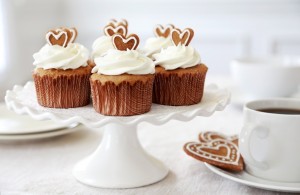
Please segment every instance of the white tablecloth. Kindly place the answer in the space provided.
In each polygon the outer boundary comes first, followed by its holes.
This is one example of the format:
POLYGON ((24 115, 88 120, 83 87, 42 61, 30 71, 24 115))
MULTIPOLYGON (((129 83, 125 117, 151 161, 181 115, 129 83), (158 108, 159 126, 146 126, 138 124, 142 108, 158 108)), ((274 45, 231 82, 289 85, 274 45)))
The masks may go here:
POLYGON ((96 131, 81 127, 80 131, 70 134, 58 137, 29 141, 7 142, 0 142, 0 195, 9 194, 105 194, 109 195, 118 194, 134 194, 165 195, 170 194, 174 195, 179 194, 273 194, 274 192, 258 189, 239 184, 221 177, 208 170, 203 163, 192 158, 186 155, 182 148, 185 143, 191 141, 197 141, 197 137, 200 131, 211 130, 219 131, 226 134, 231 134, 238 133, 242 124, 242 109, 241 105, 233 105, 228 106, 223 112, 217 112, 212 116, 208 118, 198 117, 189 122, 185 122, 171 121, 164 125, 156 126, 145 123, 139 126, 139 135, 141 143, 148 152, 162 161, 170 168, 170 172, 166 178, 159 182, 148 186, 132 189, 107 189, 93 188, 82 184, 76 181, 72 174, 72 168, 77 162, 95 150, 101 140, 102 134, 101 130, 96 131))

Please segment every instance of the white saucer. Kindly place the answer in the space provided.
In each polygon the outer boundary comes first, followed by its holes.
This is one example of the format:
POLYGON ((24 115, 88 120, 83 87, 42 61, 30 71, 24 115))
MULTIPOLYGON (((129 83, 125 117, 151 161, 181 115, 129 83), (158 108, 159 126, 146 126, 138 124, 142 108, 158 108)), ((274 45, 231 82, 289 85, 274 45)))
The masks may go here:
POLYGON ((4 135, 6 134, 0 134, 0 141, 9 141, 26 140, 30 140, 37 139, 48 138, 62 135, 74 132, 80 130, 82 127, 82 125, 79 125, 75 124, 68 127, 65 127, 63 128, 50 131, 37 133, 25 134, 10 134, 4 135))
POLYGON ((223 177, 236 182, 250 186, 267 190, 279 191, 284 192, 300 192, 300 183, 291 183, 279 182, 271 181, 256 177, 252 175, 251 175, 245 171, 239 172, 230 172, 219 168, 214 166, 207 163, 205 163, 206 167, 212 171, 213 172, 223 177))
POLYGON ((36 120, 29 116, 25 115, 19 115, 12 111, 9 111, 4 103, 0 103, 0 135, 3 136, 13 136, 23 134, 21 135, 28 134, 33 134, 47 132, 65 128, 69 127, 56 122, 55 122, 51 120, 44 120, 42 121, 36 120))

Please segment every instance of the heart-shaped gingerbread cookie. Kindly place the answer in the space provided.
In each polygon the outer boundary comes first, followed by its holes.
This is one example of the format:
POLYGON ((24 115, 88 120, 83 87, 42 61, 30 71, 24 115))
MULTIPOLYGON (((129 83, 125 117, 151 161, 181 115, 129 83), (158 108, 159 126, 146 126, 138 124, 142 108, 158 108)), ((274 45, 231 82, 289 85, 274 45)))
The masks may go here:
POLYGON ((184 151, 189 155, 196 159, 228 170, 237 171, 242 171, 244 167, 243 160, 239 152, 237 145, 230 141, 225 139, 215 139, 210 142, 204 143, 199 143, 191 142, 184 145, 184 151))
POLYGON ((231 141, 238 146, 238 137, 237 135, 231 136, 227 136, 218 132, 211 131, 207 131, 205 132, 201 132, 198 137, 200 142, 210 142, 216 139, 223 139, 231 141))
POLYGON ((114 47, 119 50, 126 51, 127 49, 131 50, 135 50, 138 47, 139 43, 139 38, 136 34, 132 34, 126 37, 120 34, 114 34, 112 37, 114 47))
POLYGON ((46 35, 46 41, 47 41, 49 45, 59 45, 63 47, 65 47, 70 43, 74 42, 77 36, 77 32, 76 28, 65 28, 61 27, 63 28, 58 28, 54 30, 50 30, 46 35))
POLYGON ((66 47, 68 38, 67 33, 68 32, 62 31, 58 31, 60 32, 54 31, 49 31, 46 35, 46 39, 49 45, 59 45, 63 47, 66 47))
POLYGON ((111 19, 109 23, 106 25, 112 25, 116 27, 116 26, 123 25, 127 27, 128 29, 128 21, 126 19, 122 19, 119 21, 118 21, 115 19, 111 19))
POLYGON ((113 24, 108 24, 110 25, 106 25, 104 28, 104 34, 107 36, 113 36, 115 34, 120 34, 124 36, 128 35, 127 34, 127 27, 123 24, 119 24, 121 25, 116 26, 113 24))
POLYGON ((63 30, 67 32, 68 40, 67 38, 67 43, 72 43, 74 42, 76 38, 78 33, 76 28, 62 28, 63 30))
POLYGON ((162 37, 166 38, 170 36, 172 30, 175 28, 174 25, 170 24, 164 27, 161 25, 157 25, 154 29, 154 33, 156 37, 162 37))
POLYGON ((174 28, 171 32, 171 36, 173 44, 177 46, 177 45, 181 45, 188 46, 192 39, 194 35, 194 31, 192 29, 188 28, 187 28, 182 31, 180 29, 174 28))

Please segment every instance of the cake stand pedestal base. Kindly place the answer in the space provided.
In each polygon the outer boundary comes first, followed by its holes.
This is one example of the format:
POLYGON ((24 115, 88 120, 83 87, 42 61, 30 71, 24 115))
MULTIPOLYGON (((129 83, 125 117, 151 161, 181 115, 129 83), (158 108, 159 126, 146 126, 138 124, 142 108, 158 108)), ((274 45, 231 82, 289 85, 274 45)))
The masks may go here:
POLYGON ((137 135, 137 125, 124 125, 111 123, 106 125, 103 138, 100 145, 95 152, 78 163, 74 168, 73 173, 76 179, 82 183, 95 187, 110 188, 131 188, 145 186, 159 181, 166 177, 168 173, 168 169, 164 164, 147 153, 140 144, 137 135))

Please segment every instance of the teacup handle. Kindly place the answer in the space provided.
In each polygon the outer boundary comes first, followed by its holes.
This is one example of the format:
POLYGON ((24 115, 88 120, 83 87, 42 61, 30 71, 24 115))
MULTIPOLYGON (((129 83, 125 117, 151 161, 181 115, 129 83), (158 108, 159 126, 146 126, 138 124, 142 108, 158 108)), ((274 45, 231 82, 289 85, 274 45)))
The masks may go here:
POLYGON ((251 141, 254 132, 258 132, 257 134, 259 138, 265 139, 267 138, 269 133, 269 129, 265 127, 262 126, 250 125, 249 124, 244 126, 241 132, 239 142, 240 142, 245 146, 240 148, 244 159, 246 159, 248 163, 260 169, 268 169, 269 167, 267 163, 262 161, 258 161, 253 157, 250 146, 251 141))

